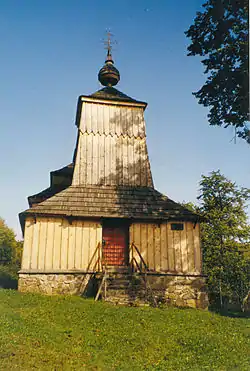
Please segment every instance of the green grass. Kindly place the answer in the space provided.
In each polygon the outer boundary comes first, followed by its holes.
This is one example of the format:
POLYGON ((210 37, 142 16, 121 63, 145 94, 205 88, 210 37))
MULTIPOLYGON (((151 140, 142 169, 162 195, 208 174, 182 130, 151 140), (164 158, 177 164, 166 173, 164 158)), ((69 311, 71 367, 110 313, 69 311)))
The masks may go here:
POLYGON ((145 307, 141 308, 112 306, 106 303, 73 297, 58 296, 50 297, 28 294, 22 294, 12 290, 0 290, 0 370, 175 370, 249 370, 250 326, 249 320, 245 318, 231 318, 200 310, 169 308, 162 309, 145 307))

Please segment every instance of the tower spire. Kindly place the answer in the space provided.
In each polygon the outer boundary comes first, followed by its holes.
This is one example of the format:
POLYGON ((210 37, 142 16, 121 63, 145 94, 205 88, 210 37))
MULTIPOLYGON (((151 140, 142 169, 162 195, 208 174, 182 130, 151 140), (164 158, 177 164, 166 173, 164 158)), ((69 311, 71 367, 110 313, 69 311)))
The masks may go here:
POLYGON ((104 41, 105 47, 107 50, 107 55, 105 63, 109 62, 114 63, 112 57, 112 45, 111 36, 113 36, 110 31, 107 31, 107 39, 108 40, 104 41))
POLYGON ((106 50, 107 48, 107 54, 105 62, 105 64, 101 69, 99 72, 98 77, 99 80, 102 85, 110 87, 115 85, 119 82, 120 78, 120 76, 119 72, 114 65, 114 62, 112 56, 112 44, 115 43, 111 41, 111 36, 113 36, 110 31, 107 31, 107 40, 104 41, 105 47, 106 50))

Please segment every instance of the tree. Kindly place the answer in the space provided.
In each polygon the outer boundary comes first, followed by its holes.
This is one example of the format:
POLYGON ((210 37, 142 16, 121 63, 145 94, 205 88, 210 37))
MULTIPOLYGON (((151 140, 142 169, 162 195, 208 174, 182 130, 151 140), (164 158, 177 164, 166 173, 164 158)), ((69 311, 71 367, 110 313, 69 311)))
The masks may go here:
POLYGON ((206 82, 199 91, 193 93, 198 100, 199 104, 209 107, 209 111, 208 118, 210 125, 215 125, 227 127, 230 126, 234 127, 236 135, 245 139, 250 143, 250 131, 245 124, 249 121, 249 71, 248 67, 249 61, 249 32, 248 25, 249 7, 248 0, 207 0, 203 6, 204 12, 197 12, 193 25, 184 33, 191 39, 191 43, 188 47, 188 56, 195 56, 197 55, 203 58, 201 61, 205 68, 204 73, 208 75, 206 82))
POLYGON ((6 224, 3 219, 0 218, 0 264, 6 264, 10 263, 14 260, 16 259, 17 249, 15 249, 19 246, 19 251, 21 246, 20 243, 16 241, 14 232, 6 224))
POLYGON ((226 300, 236 298, 241 304, 249 289, 250 273, 250 261, 244 254, 245 251, 249 251, 250 241, 250 227, 248 223, 246 211, 246 204, 250 197, 250 190, 239 187, 234 183, 229 180, 218 171, 214 171, 208 176, 203 175, 200 184, 200 194, 198 198, 200 202, 199 210, 206 220, 201 225, 201 230, 203 254, 204 273, 208 275, 208 283, 209 291, 219 297, 221 306, 223 306, 226 300))

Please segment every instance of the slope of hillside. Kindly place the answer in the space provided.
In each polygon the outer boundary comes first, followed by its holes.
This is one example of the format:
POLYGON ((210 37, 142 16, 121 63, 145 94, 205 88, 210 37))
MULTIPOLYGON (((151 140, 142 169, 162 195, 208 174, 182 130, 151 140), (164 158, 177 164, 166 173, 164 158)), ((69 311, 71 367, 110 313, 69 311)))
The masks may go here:
POLYGON ((60 296, 50 297, 28 294, 21 294, 12 290, 0 290, 0 370, 113 370, 238 370, 249 370, 250 326, 249 320, 245 318, 230 318, 199 310, 170 308, 160 309, 145 307, 140 308, 111 306, 105 303, 82 299, 78 297, 66 297, 60 296))

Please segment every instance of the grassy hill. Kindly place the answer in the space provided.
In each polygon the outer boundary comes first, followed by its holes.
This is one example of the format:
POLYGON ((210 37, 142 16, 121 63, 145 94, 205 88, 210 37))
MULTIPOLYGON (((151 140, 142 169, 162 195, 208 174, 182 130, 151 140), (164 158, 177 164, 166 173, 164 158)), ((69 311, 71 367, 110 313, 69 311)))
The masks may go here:
POLYGON ((12 290, 0 290, 0 370, 135 370, 245 370, 249 370, 250 326, 249 320, 245 318, 230 318, 199 310, 170 308, 160 309, 146 307, 140 308, 117 307, 100 302, 95 303, 91 300, 85 300, 78 297, 50 297, 28 294, 21 294, 12 290))

